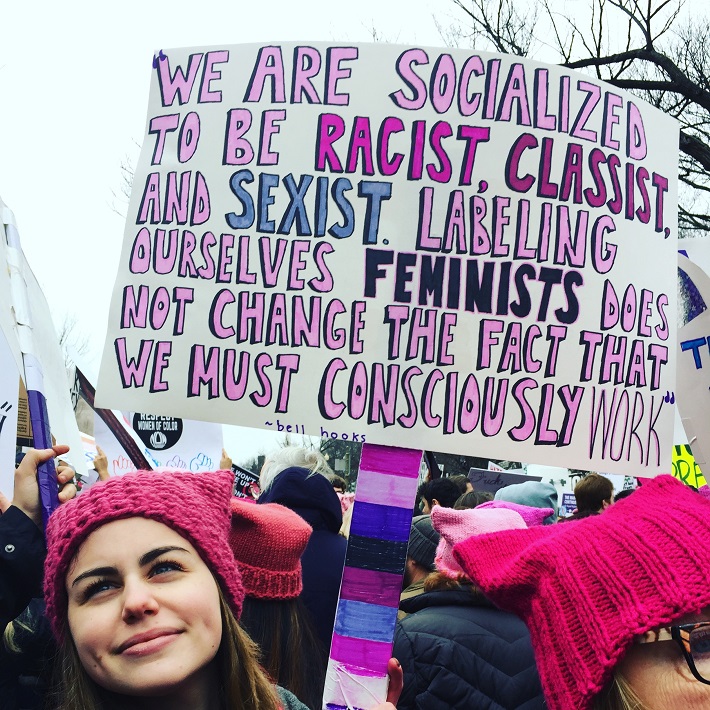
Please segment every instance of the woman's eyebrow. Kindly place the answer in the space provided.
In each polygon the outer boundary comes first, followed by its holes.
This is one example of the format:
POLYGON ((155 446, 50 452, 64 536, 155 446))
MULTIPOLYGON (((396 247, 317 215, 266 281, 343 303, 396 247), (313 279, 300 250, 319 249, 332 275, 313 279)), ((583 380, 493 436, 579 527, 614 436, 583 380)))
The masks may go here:
POLYGON ((178 551, 190 554, 187 549, 177 546, 166 546, 164 547, 156 548, 147 552, 139 558, 139 565, 144 566, 149 564, 164 554, 170 552, 178 551))
MULTIPOLYGON (((177 546, 163 546, 165 547, 156 548, 145 553, 139 559, 139 566, 146 566, 164 554, 177 551, 189 554, 187 549, 177 546)), ((89 577, 117 575, 118 571, 116 567, 108 566, 104 566, 90 569, 84 572, 76 577, 71 585, 73 587, 81 581, 89 577)))
POLYGON ((98 576, 108 576, 117 574, 118 572, 115 567, 105 566, 91 569, 84 572, 75 578, 71 586, 73 587, 81 581, 89 577, 98 576))

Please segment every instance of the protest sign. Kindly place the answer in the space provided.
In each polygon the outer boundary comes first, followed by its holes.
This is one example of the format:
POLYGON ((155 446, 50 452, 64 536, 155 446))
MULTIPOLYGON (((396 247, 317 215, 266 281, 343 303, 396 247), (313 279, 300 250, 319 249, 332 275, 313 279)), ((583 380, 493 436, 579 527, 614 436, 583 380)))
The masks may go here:
MULTIPOLYGON (((24 256, 21 246, 19 234, 12 211, 0 200, 0 273, 4 274, 0 280, 0 326, 26 388, 33 447, 41 449, 48 448, 53 444, 52 436, 60 443, 68 444, 74 453, 64 457, 72 462, 79 474, 87 474, 79 433, 74 416, 63 358, 46 299, 24 256)), ((38 482, 43 520, 45 524, 58 502, 54 459, 38 465, 38 482)))
POLYGON ((17 445, 23 447, 29 447, 33 446, 31 419, 30 420, 29 405, 27 391, 21 378, 18 375, 19 383, 19 392, 17 422, 17 445))
POLYGON ((566 518, 573 514, 577 507, 576 499, 574 493, 563 493, 562 496, 561 502, 558 508, 558 514, 559 518, 566 518))
POLYGON ((199 472, 217 470, 219 466, 223 444, 222 430, 220 425, 174 417, 160 416, 134 412, 130 412, 127 418, 153 460, 159 462, 157 466, 199 472))
POLYGON ((258 498, 260 492, 259 483, 259 474, 243 468, 233 463, 232 468, 234 475, 234 487, 233 492, 236 497, 245 498, 253 500, 258 498))
POLYGON ((706 480, 688 445, 677 445, 673 447, 672 466, 672 475, 685 483, 695 488, 699 488, 707 484, 706 480))
MULTIPOLYGON (((124 473, 128 470, 146 470, 154 468, 154 464, 150 458, 146 456, 142 443, 135 434, 128 422, 123 420, 123 416, 110 410, 95 407, 95 389, 89 380, 79 367, 75 367, 75 384, 73 388, 78 391, 79 395, 94 413, 94 434, 106 445, 110 442, 121 449, 120 458, 120 465, 116 466, 124 473), (124 465, 124 460, 130 465, 124 465)), ((109 459, 109 470, 118 461, 109 459)))
POLYGON ((541 477, 526 474, 522 472, 518 473, 503 471, 480 469, 471 467, 469 470, 468 478, 476 491, 481 491, 493 493, 504 487, 529 481, 542 481, 541 477))
POLYGON ((710 312, 707 307, 710 302, 710 277, 693 261, 680 254, 678 258, 678 273, 681 320, 678 331, 677 403, 685 433, 696 460, 701 465, 710 464, 710 437, 707 432, 710 419, 710 312))
POLYGON ((1 329, 0 332, 0 492, 6 496, 8 500, 12 500, 14 488, 14 466, 16 447, 16 436, 18 416, 18 398, 20 377, 12 356, 9 345, 1 329))
MULTIPOLYGON (((128 430, 152 469, 167 469, 191 471, 195 473, 218 470, 223 444, 221 426, 214 424, 133 412, 119 413, 122 427, 128 430)), ((114 433, 97 414, 95 418, 95 437, 98 444, 105 452, 109 460, 109 472, 113 475, 119 475, 137 470, 136 465, 114 433)))
POLYGON ((675 274, 677 174, 676 122, 633 96, 585 75, 511 56, 387 45, 282 44, 165 50, 155 56, 143 150, 136 170, 98 387, 99 405, 269 428, 290 425, 309 435, 621 472, 644 468, 650 475, 668 468, 673 417, 666 400, 674 390, 675 274))

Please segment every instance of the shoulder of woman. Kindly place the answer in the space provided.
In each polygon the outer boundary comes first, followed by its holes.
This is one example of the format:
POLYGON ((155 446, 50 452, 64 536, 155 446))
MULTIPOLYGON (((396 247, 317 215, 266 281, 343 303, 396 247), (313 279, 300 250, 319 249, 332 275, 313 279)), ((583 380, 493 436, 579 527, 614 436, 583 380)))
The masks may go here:
POLYGON ((289 691, 277 685, 276 689, 282 702, 282 710, 308 710, 307 706, 302 703, 289 691))

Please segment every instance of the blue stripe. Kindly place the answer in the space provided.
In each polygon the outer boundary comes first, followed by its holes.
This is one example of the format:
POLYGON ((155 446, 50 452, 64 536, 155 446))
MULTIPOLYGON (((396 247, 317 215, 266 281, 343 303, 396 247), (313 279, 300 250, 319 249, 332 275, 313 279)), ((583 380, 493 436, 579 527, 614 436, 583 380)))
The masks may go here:
POLYGON ((342 599, 338 603, 334 632, 342 636, 363 639, 371 641, 386 642, 391 643, 397 618, 397 607, 389 607, 342 599))
POLYGON ((355 501, 351 526, 351 533, 363 537, 374 538, 396 542, 403 542, 408 541, 411 527, 412 515, 412 509, 355 501))

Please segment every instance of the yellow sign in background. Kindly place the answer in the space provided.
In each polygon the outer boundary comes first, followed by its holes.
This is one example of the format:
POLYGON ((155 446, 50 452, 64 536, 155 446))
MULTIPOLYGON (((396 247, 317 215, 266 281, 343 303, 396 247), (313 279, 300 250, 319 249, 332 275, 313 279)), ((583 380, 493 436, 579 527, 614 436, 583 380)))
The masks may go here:
POLYGON ((706 485, 706 481, 700 468, 696 462, 689 445, 676 445, 673 447, 672 460, 672 475, 685 483, 696 488, 706 485))

